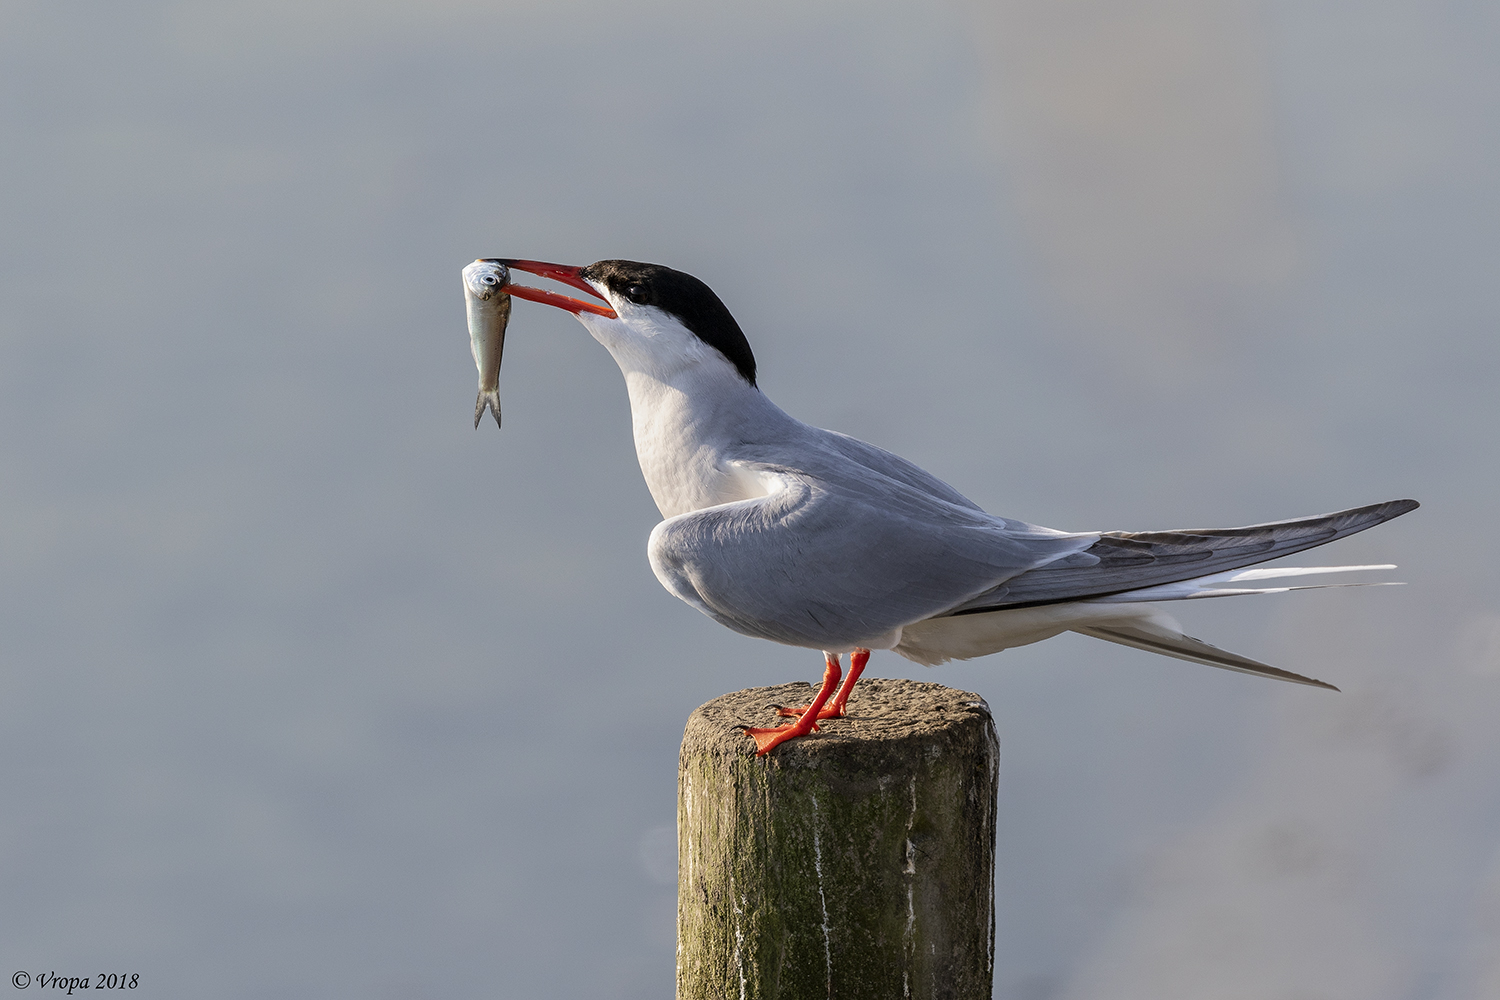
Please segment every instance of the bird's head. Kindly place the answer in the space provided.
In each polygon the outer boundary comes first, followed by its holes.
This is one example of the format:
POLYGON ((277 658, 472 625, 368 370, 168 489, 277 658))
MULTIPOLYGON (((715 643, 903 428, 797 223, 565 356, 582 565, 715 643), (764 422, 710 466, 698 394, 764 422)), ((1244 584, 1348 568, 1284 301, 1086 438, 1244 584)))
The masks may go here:
POLYGON ((511 295, 561 308, 573 313, 609 350, 622 365, 665 374, 705 358, 723 358, 749 385, 755 385, 755 359, 742 330, 717 295, 705 283, 688 274, 659 265, 621 260, 602 260, 581 268, 521 259, 491 259, 510 268, 562 282, 603 301, 598 303, 513 283, 506 288, 511 295))

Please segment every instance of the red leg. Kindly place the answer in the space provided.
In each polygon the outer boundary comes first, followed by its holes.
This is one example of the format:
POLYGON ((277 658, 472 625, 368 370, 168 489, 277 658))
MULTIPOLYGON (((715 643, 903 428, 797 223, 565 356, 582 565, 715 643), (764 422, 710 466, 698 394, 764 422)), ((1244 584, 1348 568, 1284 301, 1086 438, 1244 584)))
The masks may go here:
POLYGON ((826 665, 821 687, 813 702, 795 723, 771 728, 742 727, 746 733, 754 739, 757 745, 757 755, 764 755, 777 745, 790 739, 808 734, 815 728, 819 713, 840 682, 841 671, 838 655, 826 653, 826 665))
MULTIPOLYGON (((847 702, 855 683, 864 670, 871 654, 870 649, 856 648, 851 655, 850 669, 838 691, 818 715, 818 719, 838 718, 845 716, 847 702)), ((808 706, 780 707, 777 713, 783 716, 799 717, 806 711, 808 706)))
POLYGON ((865 668, 871 654, 870 649, 856 648, 851 655, 850 669, 834 698, 819 716, 819 718, 842 717, 846 714, 846 706, 853 687, 865 668))

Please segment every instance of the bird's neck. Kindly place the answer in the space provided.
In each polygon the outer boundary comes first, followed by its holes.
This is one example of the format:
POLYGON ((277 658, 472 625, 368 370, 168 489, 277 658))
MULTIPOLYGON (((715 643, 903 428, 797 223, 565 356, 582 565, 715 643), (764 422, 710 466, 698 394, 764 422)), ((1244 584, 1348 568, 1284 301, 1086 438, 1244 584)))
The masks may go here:
POLYGON ((745 445, 785 432, 795 422, 727 363, 712 357, 667 373, 623 367, 631 402, 633 432, 639 462, 649 490, 664 517, 766 494, 757 476, 731 464, 745 445))

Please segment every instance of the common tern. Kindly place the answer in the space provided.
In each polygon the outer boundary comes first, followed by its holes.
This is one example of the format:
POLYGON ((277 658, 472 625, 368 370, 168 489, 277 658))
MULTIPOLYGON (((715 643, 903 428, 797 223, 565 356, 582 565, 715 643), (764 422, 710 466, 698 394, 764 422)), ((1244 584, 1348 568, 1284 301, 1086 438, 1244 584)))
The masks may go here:
POLYGON ((611 354, 626 377, 637 456, 647 485, 663 517, 647 541, 650 565, 665 589, 735 632, 825 653, 824 679, 810 706, 782 710, 797 721, 770 729, 745 728, 761 753, 815 729, 819 719, 841 716, 872 649, 888 649, 925 666, 985 655, 1070 631, 1207 665, 1336 690, 1334 686, 1224 650, 1188 636, 1156 603, 1310 588, 1258 583, 1315 574, 1391 569, 1393 565, 1245 568, 1363 531, 1418 507, 1414 500, 1398 500, 1321 515, 1227 529, 1065 532, 989 514, 943 481, 890 452, 843 434, 810 426, 786 414, 757 388, 755 357, 739 325, 709 286, 688 274, 658 265, 610 259, 579 267, 521 259, 487 258, 480 261, 556 280, 590 295, 588 300, 511 282, 509 295, 569 310, 611 354), (852 654, 842 685, 840 656, 852 654))

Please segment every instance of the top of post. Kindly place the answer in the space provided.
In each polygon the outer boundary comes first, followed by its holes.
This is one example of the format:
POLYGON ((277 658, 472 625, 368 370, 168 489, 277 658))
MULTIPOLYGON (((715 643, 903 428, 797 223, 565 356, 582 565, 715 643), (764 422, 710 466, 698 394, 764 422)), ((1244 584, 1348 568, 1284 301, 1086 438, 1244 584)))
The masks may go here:
MULTIPOLYGON (((879 758, 888 753, 902 758, 914 752, 940 752, 949 740, 968 743, 974 728, 992 728, 990 709, 982 696, 932 683, 865 677, 855 689, 845 717, 821 720, 818 732, 783 743, 762 759, 782 766, 815 767, 857 755, 864 766, 879 770, 879 758)), ((773 726, 788 720, 777 717, 777 706, 807 704, 816 690, 806 682, 734 691, 709 701, 691 713, 684 732, 682 756, 699 755, 755 757, 755 745, 740 726, 773 726)))

